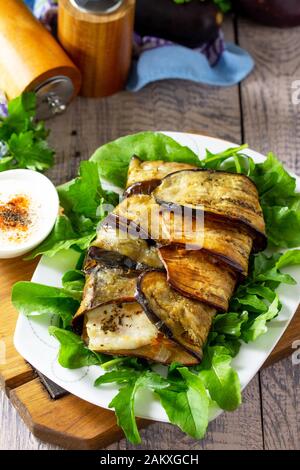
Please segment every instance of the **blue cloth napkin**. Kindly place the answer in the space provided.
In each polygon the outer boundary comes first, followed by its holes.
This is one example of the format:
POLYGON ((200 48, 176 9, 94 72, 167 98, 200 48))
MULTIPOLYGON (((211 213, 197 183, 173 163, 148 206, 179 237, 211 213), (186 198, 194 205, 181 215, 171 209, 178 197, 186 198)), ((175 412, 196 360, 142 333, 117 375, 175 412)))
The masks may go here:
POLYGON ((178 45, 168 45, 143 52, 138 59, 133 65, 127 88, 132 91, 138 91, 150 82, 166 79, 183 79, 206 84, 218 86, 231 86, 237 84, 247 76, 252 70, 254 66, 254 62, 250 55, 244 50, 232 43, 225 43, 225 49, 215 66, 210 65, 205 55, 185 47, 178 45))
MULTIPOLYGON (((211 65, 206 55, 198 50, 194 50, 175 44, 166 44, 140 51, 139 56, 134 60, 127 85, 127 89, 131 91, 137 91, 152 82, 167 79, 182 79, 217 86, 231 86, 237 84, 242 80, 252 71, 254 64, 252 57, 244 50, 234 44, 224 42, 224 49, 219 58, 214 65, 211 65)), ((47 13, 50 9, 55 15, 55 6, 58 0, 25 0, 28 6, 33 9, 34 12, 46 25, 48 20, 47 13)))

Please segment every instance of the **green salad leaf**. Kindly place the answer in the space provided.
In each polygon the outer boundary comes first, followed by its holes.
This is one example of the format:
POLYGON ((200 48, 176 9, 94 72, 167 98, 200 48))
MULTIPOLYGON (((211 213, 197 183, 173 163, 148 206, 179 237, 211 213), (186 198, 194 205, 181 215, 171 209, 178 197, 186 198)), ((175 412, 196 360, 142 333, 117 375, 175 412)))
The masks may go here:
POLYGON ((182 384, 180 381, 180 386, 176 387, 174 380, 168 388, 164 388, 160 390, 154 390, 158 395, 171 423, 175 424, 184 432, 196 439, 202 439, 205 435, 208 424, 208 417, 210 402, 211 402, 204 384, 199 375, 193 374, 187 367, 182 367, 177 369, 183 379, 186 389, 182 391, 182 384))
POLYGON ((31 282, 20 281, 14 284, 12 291, 12 302, 15 308, 22 314, 29 317, 45 315, 57 315, 62 321, 63 327, 65 328, 70 326, 73 316, 79 306, 79 302, 76 295, 75 299, 72 291, 31 282))
POLYGON ((49 256, 53 256, 62 250, 71 248, 72 247, 79 250, 85 250, 96 236, 96 229, 98 224, 105 216, 108 210, 111 211, 118 200, 118 196, 110 191, 105 191, 102 187, 99 178, 97 165, 93 162, 89 161, 84 161, 80 163, 79 176, 73 180, 58 187, 58 192, 63 212, 57 219, 54 227, 50 234, 27 258, 30 259, 42 254, 49 256))
POLYGON ((36 107, 36 95, 33 93, 25 93, 8 102, 8 116, 0 117, 0 137, 1 149, 5 148, 5 152, 0 152, 0 171, 19 168, 27 168, 33 170, 43 171, 51 167, 54 162, 54 152, 49 146, 47 142, 48 131, 46 130, 43 121, 35 121, 36 107))
POLYGON ((137 428, 134 409, 134 405, 137 392, 142 388, 146 388, 152 390, 156 390, 167 387, 168 384, 161 375, 147 370, 142 372, 133 374, 131 370, 127 377, 123 370, 121 373, 121 379, 115 374, 111 372, 106 374, 101 381, 101 376, 96 383, 98 385, 102 383, 115 382, 125 384, 114 398, 109 405, 110 408, 114 408, 116 413, 118 425, 122 428, 128 440, 133 443, 137 444, 141 442, 141 439, 137 428))
POLYGON ((76 334, 68 330, 56 327, 57 326, 49 326, 49 334, 55 337, 59 341, 60 345, 58 360, 59 364, 63 367, 71 369, 75 369, 80 368, 85 366, 96 365, 102 364, 103 360, 103 356, 88 349, 82 339, 76 334))
POLYGON ((74 270, 70 270, 65 273, 62 278, 62 280, 63 288, 72 293, 73 297, 78 299, 80 302, 82 297, 85 283, 85 276, 82 270, 75 269, 74 270))
POLYGON ((179 144, 173 139, 163 134, 156 132, 142 132, 135 134, 126 136, 104 145, 97 150, 92 156, 90 160, 98 164, 99 172, 101 177, 119 187, 124 188, 126 184, 127 173, 130 160, 134 154, 143 160, 159 160, 181 162, 199 165, 199 160, 192 150, 179 144))
POLYGON ((231 366, 232 357, 226 347, 222 346, 208 346, 205 348, 204 357, 199 369, 199 376, 202 380, 212 399, 223 409, 229 411, 235 410, 241 403, 241 390, 239 378, 237 373, 231 366))

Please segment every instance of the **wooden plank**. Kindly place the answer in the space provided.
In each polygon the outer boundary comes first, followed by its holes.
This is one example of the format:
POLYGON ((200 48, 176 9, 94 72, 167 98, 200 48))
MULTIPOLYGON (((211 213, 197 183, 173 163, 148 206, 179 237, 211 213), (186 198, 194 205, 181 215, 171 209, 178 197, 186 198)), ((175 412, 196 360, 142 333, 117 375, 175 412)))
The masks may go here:
POLYGON ((34 437, 29 429, 21 418, 17 410, 11 403, 8 397, 4 392, 0 390, 0 427, 1 431, 0 436, 0 450, 25 450, 47 450, 45 449, 54 450, 59 449, 59 447, 48 443, 45 443, 34 437))
MULTIPOLYGON (((72 395, 66 396, 58 400, 52 400, 37 378, 16 388, 9 393, 9 398, 34 436, 44 441, 69 449, 95 449, 106 446, 112 442, 121 438, 123 434, 121 430, 117 425, 115 415, 112 411, 102 409, 91 404, 72 395)), ((140 420, 139 425, 145 425, 146 421, 140 420)))
POLYGON ((34 374, 32 369, 16 351, 13 344, 13 334, 17 317, 17 313, 12 306, 10 301, 12 284, 19 280, 30 280, 38 260, 24 262, 21 258, 16 258, 11 260, 0 260, 0 269, 1 289, 0 294, 2 319, 0 323, 0 340, 5 342, 5 361, 0 361, 0 384, 7 389, 13 388, 33 378, 34 374))
MULTIPOLYGON (((244 125, 244 139, 252 147, 264 153, 272 150, 291 169, 300 174, 300 160, 298 156, 300 148, 300 134, 299 130, 300 116, 300 107, 292 104, 292 82, 300 77, 300 58, 295 44, 299 44, 300 36, 300 28, 281 30, 256 25, 254 32, 253 25, 245 20, 239 20, 238 27, 238 35, 241 46, 247 49, 254 58, 256 65, 255 72, 241 85, 241 95, 244 125)), ((292 366, 290 358, 260 372, 262 399, 262 408, 265 449, 300 449, 299 417, 300 411, 299 401, 296 396, 299 395, 299 366, 292 366)), ((300 323, 297 318, 292 323, 283 339, 288 343, 290 353, 293 341, 300 338, 300 323)), ((276 360, 282 356, 277 347, 273 356, 276 360)))
POLYGON ((300 450, 300 406, 299 402, 300 390, 300 368, 299 364, 293 364, 292 358, 288 358, 262 371, 260 375, 262 390, 262 409, 264 428, 264 441, 265 449, 270 450, 300 450))

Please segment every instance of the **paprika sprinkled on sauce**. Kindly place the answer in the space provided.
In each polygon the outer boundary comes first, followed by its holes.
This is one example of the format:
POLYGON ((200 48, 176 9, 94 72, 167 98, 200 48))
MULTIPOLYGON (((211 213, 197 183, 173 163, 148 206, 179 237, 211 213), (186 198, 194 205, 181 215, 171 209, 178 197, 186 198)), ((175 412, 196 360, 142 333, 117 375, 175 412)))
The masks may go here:
POLYGON ((0 186, 0 244, 19 245, 27 241, 31 237, 33 236, 37 229, 37 216, 39 204, 34 200, 29 192, 14 193, 11 187, 9 194, 7 191, 1 192, 2 186, 0 186))
POLYGON ((0 172, 0 259, 13 258, 29 252, 40 244, 50 233, 55 223, 59 210, 59 201, 57 192, 54 186, 48 178, 41 174, 35 171, 22 169, 16 169, 0 172))
POLYGON ((0 201, 0 230, 11 230, 20 231, 24 232, 28 230, 28 227, 30 223, 30 220, 28 211, 30 202, 27 196, 20 195, 15 197, 14 197, 7 202, 2 205, 0 201))

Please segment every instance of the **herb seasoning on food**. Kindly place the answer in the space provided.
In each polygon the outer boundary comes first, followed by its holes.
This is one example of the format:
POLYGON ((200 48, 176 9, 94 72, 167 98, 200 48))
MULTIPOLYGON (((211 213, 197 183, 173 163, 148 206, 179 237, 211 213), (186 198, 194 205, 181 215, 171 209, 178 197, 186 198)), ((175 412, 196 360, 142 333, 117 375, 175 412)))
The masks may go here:
POLYGON ((10 241, 19 242, 23 241, 27 237, 27 233, 29 228, 31 224, 31 219, 29 215, 30 204, 30 200, 28 196, 22 195, 17 195, 8 200, 9 201, 4 202, 0 200, 0 231, 5 232, 8 237, 10 241))

